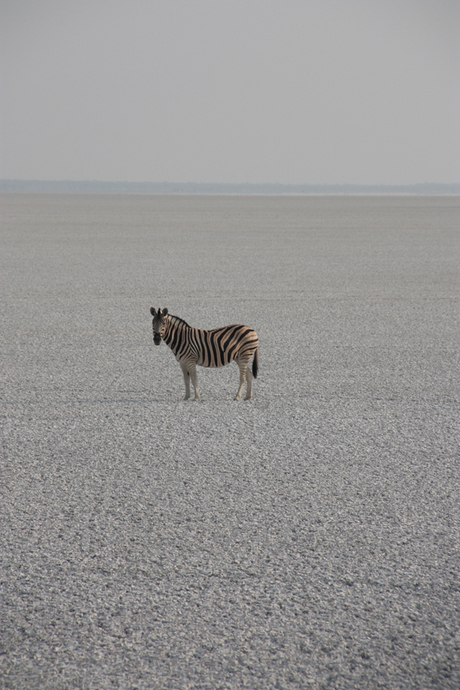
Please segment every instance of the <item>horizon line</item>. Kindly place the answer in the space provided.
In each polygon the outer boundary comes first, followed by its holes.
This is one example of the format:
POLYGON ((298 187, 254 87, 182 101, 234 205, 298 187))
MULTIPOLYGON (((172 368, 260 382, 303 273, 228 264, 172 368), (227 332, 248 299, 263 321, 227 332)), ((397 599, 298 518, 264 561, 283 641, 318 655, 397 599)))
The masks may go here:
POLYGON ((90 180, 53 180, 19 179, 0 179, 0 193, 86 193, 165 194, 268 194, 276 195, 289 194, 307 195, 312 194, 404 194, 427 195, 460 195, 460 183, 426 183, 398 184, 312 183, 262 183, 178 182, 141 182, 90 180))

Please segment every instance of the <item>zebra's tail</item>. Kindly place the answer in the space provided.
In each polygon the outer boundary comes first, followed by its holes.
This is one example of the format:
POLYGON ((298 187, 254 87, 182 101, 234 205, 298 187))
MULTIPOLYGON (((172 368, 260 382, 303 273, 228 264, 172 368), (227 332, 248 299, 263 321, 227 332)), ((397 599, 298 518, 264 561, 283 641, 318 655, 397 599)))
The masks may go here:
POLYGON ((254 355, 252 370, 253 376, 255 378, 257 378, 258 368, 258 348, 257 348, 254 355))

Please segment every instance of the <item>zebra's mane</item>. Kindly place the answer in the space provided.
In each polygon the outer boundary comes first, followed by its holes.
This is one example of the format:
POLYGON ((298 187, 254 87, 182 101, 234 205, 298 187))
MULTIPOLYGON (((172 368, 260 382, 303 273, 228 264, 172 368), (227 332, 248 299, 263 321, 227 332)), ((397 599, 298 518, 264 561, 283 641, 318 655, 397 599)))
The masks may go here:
POLYGON ((189 324, 179 317, 171 314, 168 314, 169 319, 175 324, 183 327, 187 327, 190 328, 189 324))

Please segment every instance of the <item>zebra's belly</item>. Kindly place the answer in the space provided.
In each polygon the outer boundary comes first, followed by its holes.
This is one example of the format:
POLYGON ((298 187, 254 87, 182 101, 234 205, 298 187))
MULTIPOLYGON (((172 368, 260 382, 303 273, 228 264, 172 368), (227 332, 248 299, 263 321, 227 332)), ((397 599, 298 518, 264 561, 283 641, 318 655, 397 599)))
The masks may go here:
POLYGON ((229 363, 228 361, 218 361, 220 362, 212 361, 207 361, 209 360, 203 358, 199 358, 197 361, 197 365, 207 368, 217 368, 222 367, 229 363))
POLYGON ((186 355, 176 354, 176 360, 180 363, 194 363, 199 366, 207 368, 217 368, 222 367, 230 363, 235 358, 229 359, 224 355, 221 356, 220 360, 211 359, 207 356, 192 354, 186 355))

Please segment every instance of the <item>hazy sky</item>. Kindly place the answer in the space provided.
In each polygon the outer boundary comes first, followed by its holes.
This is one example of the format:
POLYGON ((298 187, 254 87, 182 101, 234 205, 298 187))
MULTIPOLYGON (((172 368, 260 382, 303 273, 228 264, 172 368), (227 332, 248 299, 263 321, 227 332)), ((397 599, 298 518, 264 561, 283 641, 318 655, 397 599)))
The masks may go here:
POLYGON ((429 182, 460 183, 460 0, 1 0, 1 178, 199 182, 406 184, 429 182))

